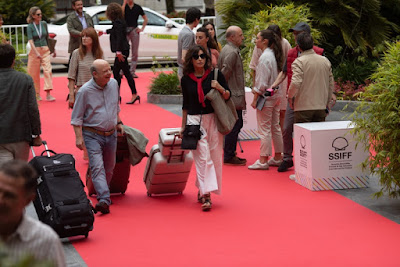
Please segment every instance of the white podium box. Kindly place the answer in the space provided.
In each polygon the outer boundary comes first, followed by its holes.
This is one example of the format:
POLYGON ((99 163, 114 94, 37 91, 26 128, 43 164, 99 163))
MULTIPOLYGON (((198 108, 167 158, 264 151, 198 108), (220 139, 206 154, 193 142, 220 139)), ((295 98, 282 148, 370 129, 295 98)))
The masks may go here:
POLYGON ((368 174, 362 171, 361 163, 369 156, 360 143, 356 149, 353 135, 348 131, 354 126, 350 125, 351 121, 333 121, 331 122, 299 123, 294 125, 294 145, 295 167, 296 182, 301 185, 313 191, 339 189, 362 188, 369 186, 369 179, 368 174))
POLYGON ((239 139, 242 140, 255 140, 260 138, 258 132, 257 127, 256 110, 250 106, 253 100, 253 93, 251 92, 251 88, 247 87, 245 87, 246 111, 245 109, 243 112, 243 126, 239 134, 239 139))

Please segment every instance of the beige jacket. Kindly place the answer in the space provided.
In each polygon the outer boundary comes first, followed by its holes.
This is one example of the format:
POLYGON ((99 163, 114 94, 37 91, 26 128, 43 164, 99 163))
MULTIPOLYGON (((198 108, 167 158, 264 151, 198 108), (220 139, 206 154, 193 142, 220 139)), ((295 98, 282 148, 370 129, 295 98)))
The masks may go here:
POLYGON ((311 110, 324 110, 329 103, 334 87, 334 80, 330 61, 326 57, 316 54, 312 48, 303 52, 292 64, 293 76, 288 92, 288 98, 290 99, 295 98, 294 103, 294 111, 311 110))
POLYGON ((233 101, 237 110, 246 110, 245 91, 245 86, 243 66, 242 60, 239 48, 230 42, 228 42, 221 51, 218 60, 218 67, 223 74, 228 84, 229 88, 231 92, 231 98, 233 101))

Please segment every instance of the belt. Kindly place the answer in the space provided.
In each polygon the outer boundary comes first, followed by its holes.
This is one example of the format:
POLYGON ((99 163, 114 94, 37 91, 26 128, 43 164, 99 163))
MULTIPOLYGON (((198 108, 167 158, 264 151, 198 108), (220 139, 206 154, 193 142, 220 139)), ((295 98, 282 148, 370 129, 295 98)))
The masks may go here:
POLYGON ((92 127, 86 126, 82 126, 82 128, 88 131, 104 136, 110 136, 115 132, 115 128, 111 129, 113 130, 107 131, 101 131, 96 129, 92 127))

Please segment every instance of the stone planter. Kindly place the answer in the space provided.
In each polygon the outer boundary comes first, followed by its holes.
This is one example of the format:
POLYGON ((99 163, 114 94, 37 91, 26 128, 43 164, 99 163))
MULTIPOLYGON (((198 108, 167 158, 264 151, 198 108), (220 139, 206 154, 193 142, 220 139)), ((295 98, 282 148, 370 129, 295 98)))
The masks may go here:
POLYGON ((354 112, 356 108, 360 105, 361 101, 357 101, 341 100, 337 100, 335 105, 332 110, 335 111, 339 111, 350 112, 350 113, 354 112))
POLYGON ((335 106, 331 109, 334 111, 339 111, 354 112, 354 111, 360 103, 360 101, 356 101, 342 100, 337 100, 335 106), (346 108, 344 111, 343 109, 346 107, 346 108), (346 106, 347 104, 347 108, 346 106))
POLYGON ((181 95, 163 95, 147 93, 147 101, 148 103, 159 104, 177 104, 181 105, 183 100, 183 96, 181 95))

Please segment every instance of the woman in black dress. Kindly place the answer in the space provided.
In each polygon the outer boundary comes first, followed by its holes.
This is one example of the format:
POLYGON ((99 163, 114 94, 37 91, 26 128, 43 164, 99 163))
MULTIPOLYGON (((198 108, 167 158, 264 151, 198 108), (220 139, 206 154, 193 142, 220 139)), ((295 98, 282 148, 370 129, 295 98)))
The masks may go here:
POLYGON ((127 102, 127 104, 133 104, 138 100, 140 104, 140 98, 137 94, 135 82, 129 69, 128 59, 130 47, 126 37, 126 24, 123 18, 122 8, 119 4, 115 3, 110 3, 107 7, 106 13, 107 17, 112 21, 113 28, 107 30, 107 34, 110 34, 110 39, 111 51, 116 53, 113 70, 114 77, 117 81, 120 87, 121 81, 120 70, 122 70, 127 80, 132 93, 132 97, 130 102, 127 102))

